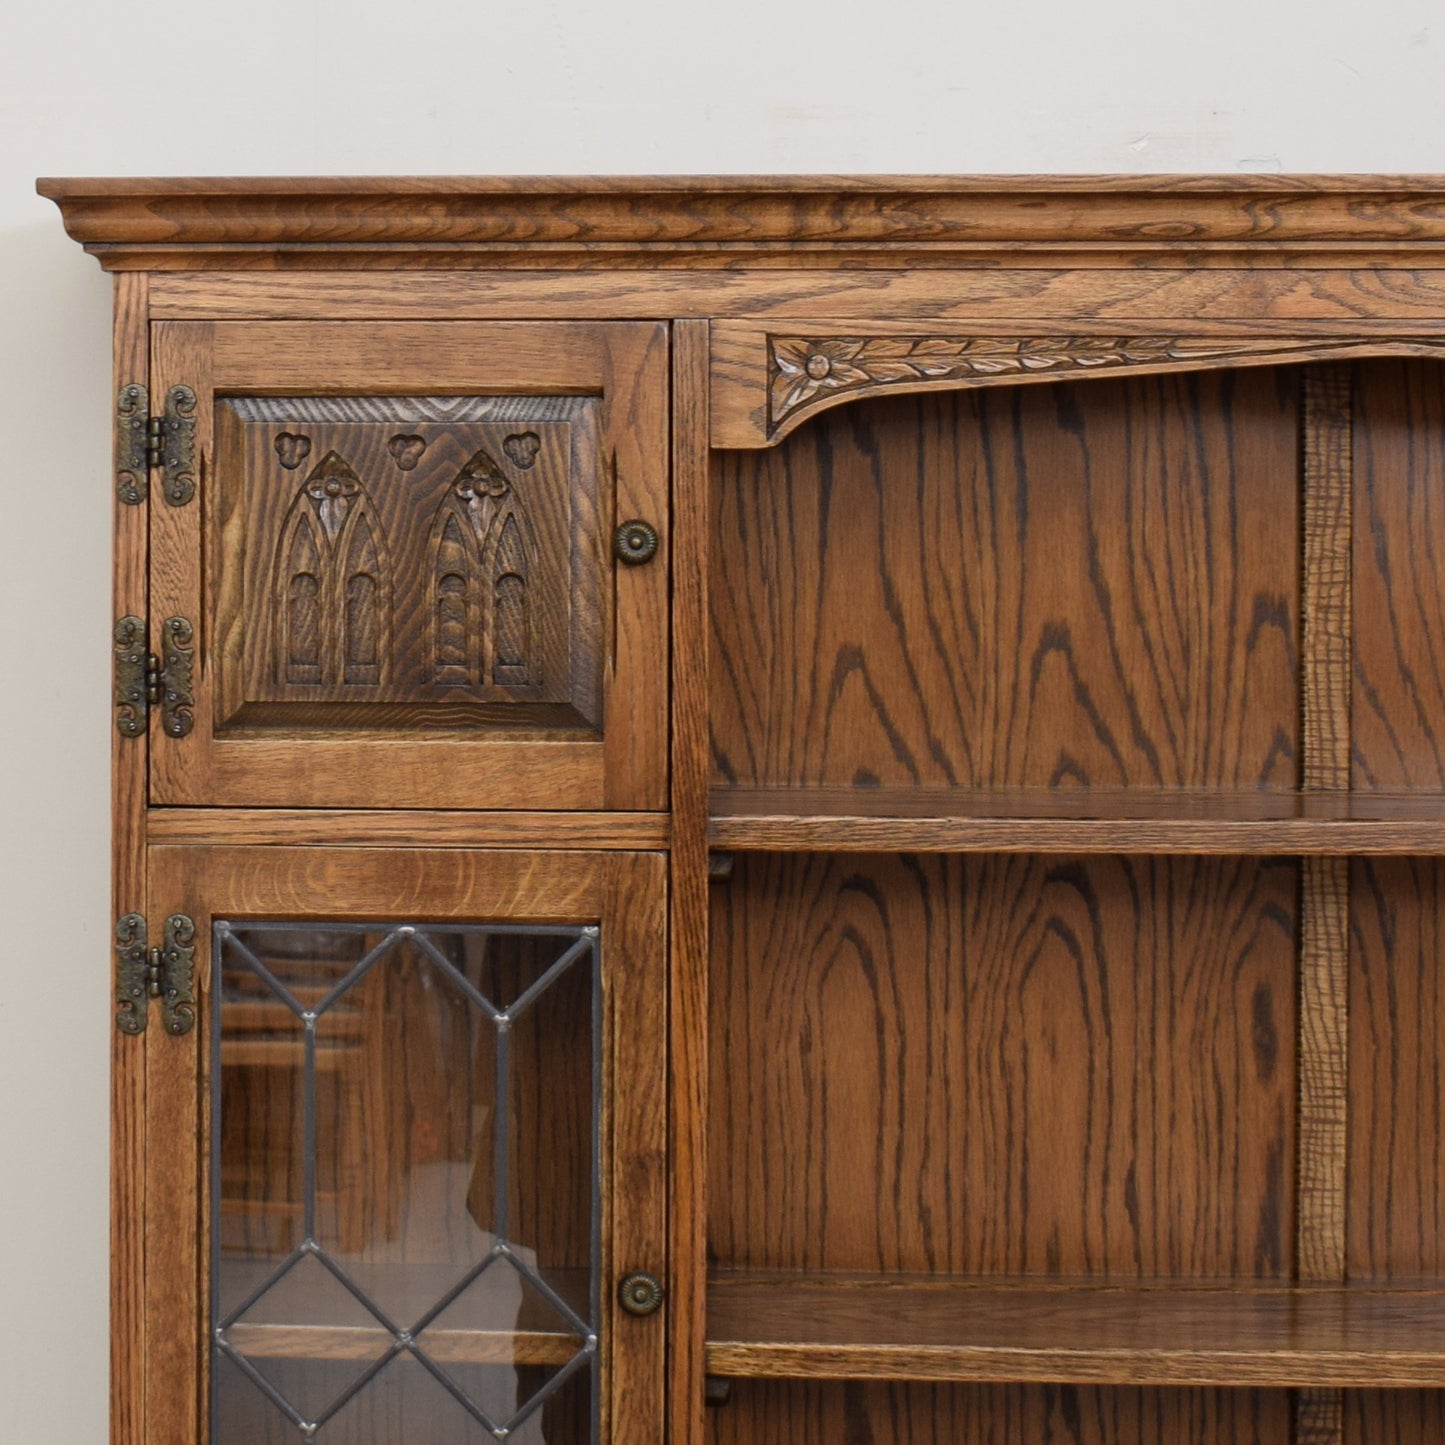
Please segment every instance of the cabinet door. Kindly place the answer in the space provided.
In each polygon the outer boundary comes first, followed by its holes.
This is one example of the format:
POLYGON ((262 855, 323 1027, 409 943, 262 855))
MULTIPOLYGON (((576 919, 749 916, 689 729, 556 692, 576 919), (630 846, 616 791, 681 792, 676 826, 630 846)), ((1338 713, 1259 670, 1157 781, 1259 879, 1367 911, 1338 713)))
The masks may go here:
POLYGON ((165 805, 655 809, 665 806, 667 607, 666 328, 658 324, 163 322, 152 326, 152 410, 176 397, 194 425, 194 460, 159 477, 151 495, 151 623, 154 652, 173 658, 167 706, 152 735, 151 801, 165 805), (662 537, 656 552, 614 544, 619 525, 643 520, 662 537))
POLYGON ((222 1445, 451 1445, 504 1439, 529 1445, 645 1445, 662 1440, 663 1315, 622 1310, 618 1290, 634 1271, 662 1278, 665 1243, 664 859, 659 855, 159 845, 149 852, 154 943, 194 948, 195 1027, 170 1034, 158 1001, 147 1026, 146 1313, 147 1442, 222 1445))

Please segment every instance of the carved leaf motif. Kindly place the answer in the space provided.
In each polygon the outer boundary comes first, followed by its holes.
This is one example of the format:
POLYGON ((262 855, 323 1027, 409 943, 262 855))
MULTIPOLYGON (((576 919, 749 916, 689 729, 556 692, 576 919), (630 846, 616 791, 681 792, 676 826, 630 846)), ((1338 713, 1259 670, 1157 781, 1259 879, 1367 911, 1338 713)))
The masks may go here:
POLYGON ((769 338, 769 408, 772 427, 792 415, 849 392, 889 386, 998 377, 1141 366, 1219 362, 1241 357, 1319 350, 1318 343, 1217 340, 1164 337, 1053 336, 1049 337, 973 337, 769 338))

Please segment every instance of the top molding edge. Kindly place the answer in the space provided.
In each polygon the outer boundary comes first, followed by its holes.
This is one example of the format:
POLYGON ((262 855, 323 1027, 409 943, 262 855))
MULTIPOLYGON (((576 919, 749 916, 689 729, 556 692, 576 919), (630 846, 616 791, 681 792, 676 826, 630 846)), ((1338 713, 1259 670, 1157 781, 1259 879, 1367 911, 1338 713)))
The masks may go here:
POLYGON ((340 267, 351 264, 346 254, 395 250, 398 264, 431 265, 449 252, 478 251, 477 264, 508 264, 508 258, 572 255, 565 265, 715 265, 730 255, 734 265, 819 251, 871 253, 896 266, 924 256, 927 264, 1009 264, 1010 252, 1049 249, 1087 253, 1076 265, 1108 264, 1114 258, 1221 251, 1259 260, 1276 249, 1283 264, 1299 264, 1298 252, 1368 251, 1388 265, 1445 247, 1445 175, 820 176, 163 178, 41 179, 36 190, 59 205, 68 233, 111 265, 223 266, 249 254, 282 267, 298 251, 312 267, 326 250, 340 267))

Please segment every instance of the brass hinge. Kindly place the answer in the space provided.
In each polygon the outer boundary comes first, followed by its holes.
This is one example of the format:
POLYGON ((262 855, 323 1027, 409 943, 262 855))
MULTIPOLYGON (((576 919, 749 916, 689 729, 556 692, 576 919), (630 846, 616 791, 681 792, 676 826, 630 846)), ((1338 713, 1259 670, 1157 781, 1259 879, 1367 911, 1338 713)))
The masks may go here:
POLYGON ((170 506, 184 506, 195 494, 195 465, 194 461, 196 394, 188 385, 175 385, 168 390, 162 415, 150 417, 148 389, 137 382, 121 387, 116 409, 116 460, 117 494, 121 502, 135 506, 147 500, 150 470, 158 468, 162 474, 162 492, 170 506))
POLYGON ((174 914, 167 918, 161 947, 147 947, 147 924, 142 915, 130 912, 119 919, 116 928, 117 980, 117 1028, 131 1035, 142 1033, 147 1026, 150 999, 159 999, 164 1029, 174 1036, 189 1032, 196 1020, 196 1003, 194 991, 194 922, 185 914, 174 914))
POLYGON ((164 648, 161 656, 148 650, 145 623, 139 616, 128 615, 118 620, 114 630, 114 690, 117 730, 128 739, 145 736, 151 707, 160 706, 163 732, 176 739, 188 735, 194 725, 192 681, 193 669, 193 627, 187 619, 178 616, 167 619, 164 625, 164 648))

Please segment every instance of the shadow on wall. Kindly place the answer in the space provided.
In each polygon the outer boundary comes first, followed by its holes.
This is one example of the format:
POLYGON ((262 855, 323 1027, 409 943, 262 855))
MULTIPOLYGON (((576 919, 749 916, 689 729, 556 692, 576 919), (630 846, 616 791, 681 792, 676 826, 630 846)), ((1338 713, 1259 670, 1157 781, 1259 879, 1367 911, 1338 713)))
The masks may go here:
MULTIPOLYGON (((27 820, 4 839, 4 852, 16 866, 0 870, 29 908, 35 902, 34 880, 26 878, 52 843, 62 852, 96 827, 104 839, 108 766, 108 673, 110 506, 110 279, 66 237, 58 218, 0 229, 0 390, 8 417, 25 419, 6 450, 4 562, 0 575, 4 675, 44 664, 46 708, 8 717, 0 742, 13 766, 7 810, 27 820)), ((107 905, 103 871, 94 900, 97 917, 107 905)))
MULTIPOLYGON (((0 668, 7 679, 25 678, 25 705, 13 696, 0 719, 0 904, 10 925, 0 959, 0 988, 13 997, 41 959, 51 979, 51 1002, 63 998, 64 1024, 44 1005, 0 1047, 0 1094, 18 1103, 0 1127, 0 1155, 17 1165, 0 1170, 0 1278, 25 1327, 6 1337, 0 1383, 6 1402, 4 1439, 104 1440, 107 1408, 108 1106, 109 989, 108 768, 110 729, 109 279, 66 236, 54 209, 31 196, 24 223, 0 227, 0 391, 12 424, 5 448, 3 558, 0 574, 0 668), (66 1243, 62 1249, 38 1249, 26 1221, 40 1221, 66 1243)), ((12 189, 4 209, 22 209, 12 189)))

